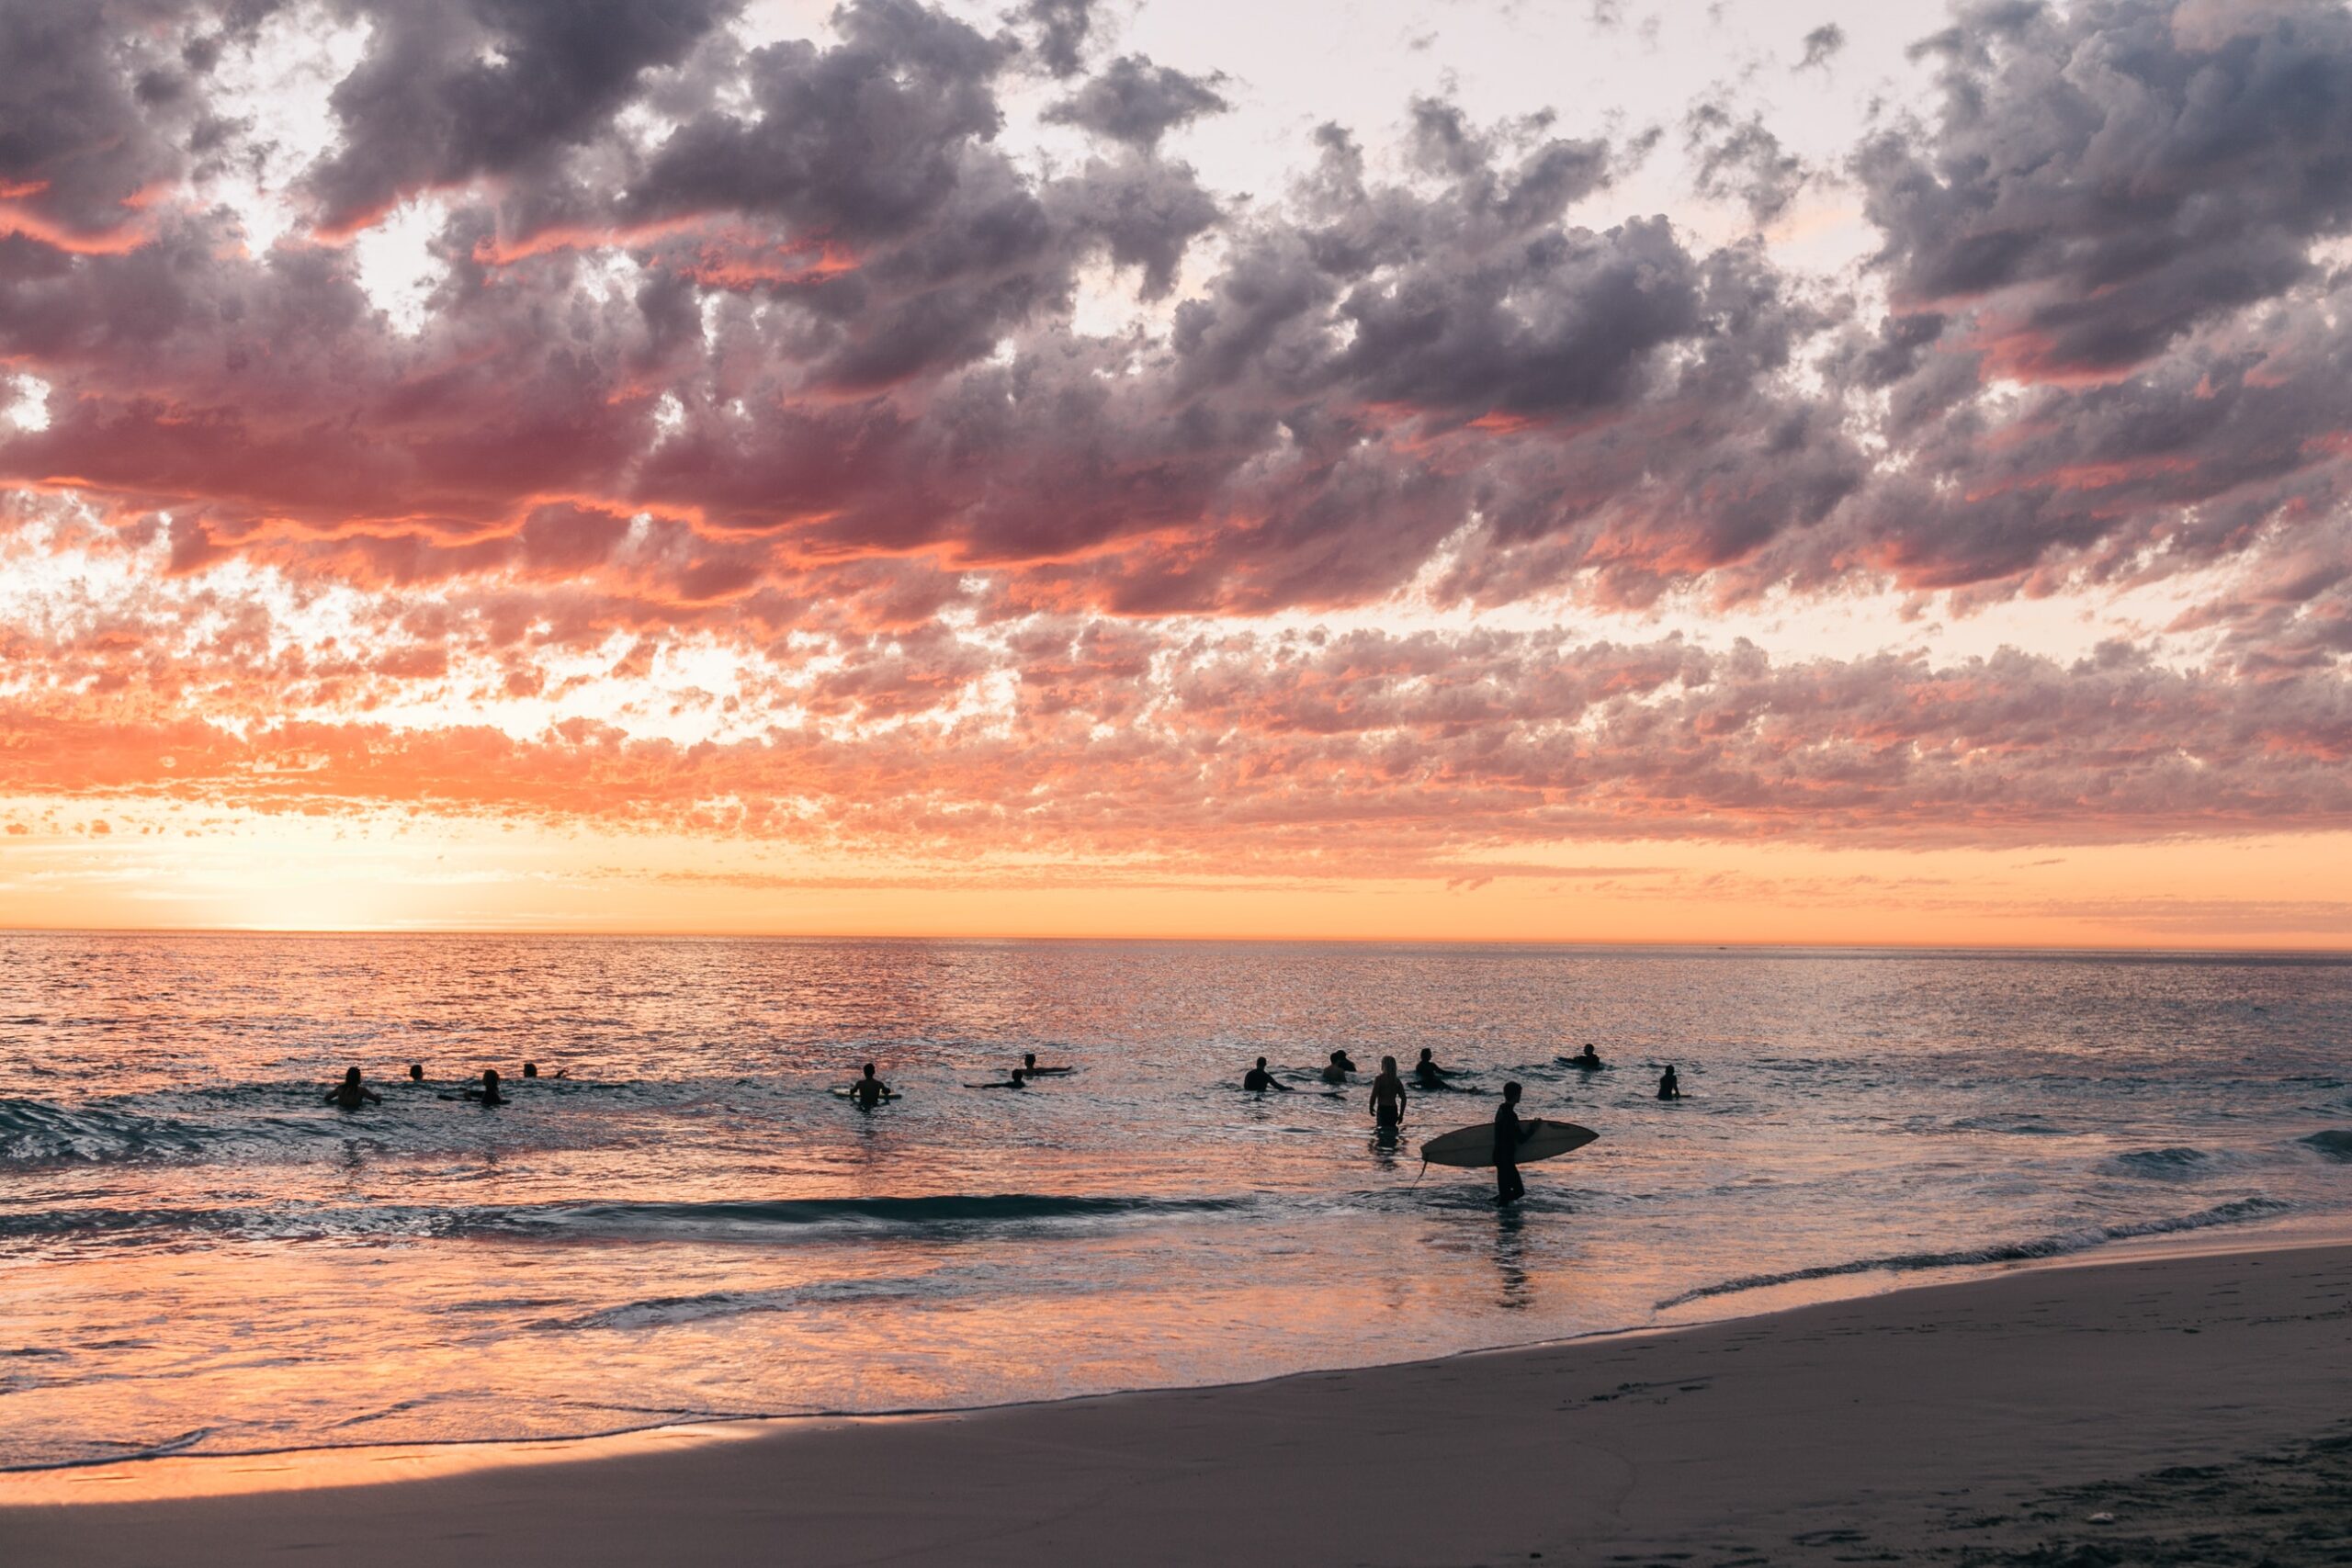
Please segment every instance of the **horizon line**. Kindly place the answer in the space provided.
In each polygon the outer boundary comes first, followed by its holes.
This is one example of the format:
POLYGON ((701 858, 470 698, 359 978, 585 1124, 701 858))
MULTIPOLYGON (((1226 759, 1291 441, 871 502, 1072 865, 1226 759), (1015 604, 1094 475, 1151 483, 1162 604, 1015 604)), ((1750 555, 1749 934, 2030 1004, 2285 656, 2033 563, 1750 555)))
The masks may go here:
POLYGON ((2107 954, 2247 957, 2285 956, 2352 960, 2352 944, 2189 945, 2121 942, 2102 944, 1717 940, 1374 936, 1034 933, 649 930, 444 926, 318 928, 255 926, 23 926, 0 923, 0 937, 123 937, 486 938, 590 941, 867 942, 1096 944, 1248 944, 1380 947, 1414 946, 1685 951, 1937 953, 1999 954, 2097 955, 2107 954))

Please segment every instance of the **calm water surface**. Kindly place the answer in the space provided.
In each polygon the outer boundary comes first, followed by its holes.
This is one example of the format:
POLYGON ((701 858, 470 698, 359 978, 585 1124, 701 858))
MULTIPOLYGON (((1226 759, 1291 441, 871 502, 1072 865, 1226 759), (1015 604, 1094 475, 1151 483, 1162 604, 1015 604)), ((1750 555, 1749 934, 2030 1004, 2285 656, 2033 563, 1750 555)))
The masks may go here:
POLYGON ((570 1435, 723 1416, 941 1407, 1374 1362, 1733 1312, 2139 1237, 2352 1218, 2352 964, 2319 960, 1345 946, 26 935, 0 937, 0 1467, 45 1466, 150 1453, 570 1435), (1419 1169, 1414 1142, 1491 1113, 1492 1093, 1418 1097, 1399 1148, 1374 1138, 1363 1094, 1243 1095, 1239 1075, 1261 1053, 1303 1086, 1335 1046, 1365 1064, 1427 1046, 1487 1089, 1518 1077, 1532 1111, 1586 1122, 1600 1141, 1529 1173, 1530 1202, 1498 1216, 1478 1173, 1419 1169), (1030 1050, 1079 1070, 1023 1094, 974 1090, 1030 1050), (831 1095, 870 1056, 906 1097, 868 1114, 831 1095), (346 1064, 361 1065, 385 1103, 348 1115, 321 1101, 346 1064), (491 1111, 452 1096, 485 1065, 505 1073, 514 1102, 491 1111), (1589 1039, 1613 1066, 1588 1077, 1555 1060, 1589 1039), (1691 1100, 1657 1104, 1656 1070, 1672 1061, 1691 1100), (569 1078, 520 1082, 526 1057, 569 1078))

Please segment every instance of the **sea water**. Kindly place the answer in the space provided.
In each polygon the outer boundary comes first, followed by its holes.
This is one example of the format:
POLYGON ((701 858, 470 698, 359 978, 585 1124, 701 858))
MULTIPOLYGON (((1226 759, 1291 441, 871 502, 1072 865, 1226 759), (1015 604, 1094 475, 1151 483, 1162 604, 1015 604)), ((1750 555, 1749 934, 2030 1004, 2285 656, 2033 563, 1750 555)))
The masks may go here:
POLYGON ((579 1435, 712 1417, 951 1407, 1369 1364, 1707 1316, 2146 1238, 2352 1224, 2352 964, 2320 958, 1419 946, 38 934, 0 937, 0 1467, 47 1467, 141 1455, 579 1435), (1489 1116, 1505 1078, 1525 1085, 1524 1110, 1594 1127, 1594 1145, 1527 1171, 1528 1201, 1498 1213, 1488 1173, 1419 1168, 1418 1140, 1489 1116), (1316 1074, 1334 1048, 1368 1068, 1428 1046, 1471 1088, 1414 1098, 1401 1140, 1374 1134, 1363 1075, 1328 1095, 1316 1074), (869 1058, 904 1098, 869 1112, 833 1096, 869 1058), (1024 1090, 982 1089, 1030 1053, 1077 1070, 1024 1090), (347 1065, 360 1066, 383 1104, 347 1113, 323 1101, 347 1065), (1248 1096, 1237 1086, 1261 1054, 1300 1090, 1248 1096), (512 1103, 486 1109, 460 1092, 485 1066, 502 1072, 512 1103), (1610 1066, 1589 1075, 1558 1060, 1589 1041, 1610 1066), (1654 1099, 1668 1062, 1690 1098, 1654 1099))

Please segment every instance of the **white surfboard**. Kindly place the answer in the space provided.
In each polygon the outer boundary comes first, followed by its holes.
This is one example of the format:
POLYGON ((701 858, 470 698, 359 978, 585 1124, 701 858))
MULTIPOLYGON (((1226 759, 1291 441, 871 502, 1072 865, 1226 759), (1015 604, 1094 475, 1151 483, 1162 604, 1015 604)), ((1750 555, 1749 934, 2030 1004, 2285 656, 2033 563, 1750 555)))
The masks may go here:
MULTIPOLYGON (((1424 1143, 1419 1151, 1425 1163, 1467 1168, 1482 1168, 1494 1167, 1494 1131, 1491 1122, 1458 1129, 1424 1143)), ((1577 1150, 1598 1139, 1596 1132, 1576 1123, 1536 1119, 1533 1132, 1519 1145, 1518 1163, 1524 1164, 1544 1160, 1577 1150)))

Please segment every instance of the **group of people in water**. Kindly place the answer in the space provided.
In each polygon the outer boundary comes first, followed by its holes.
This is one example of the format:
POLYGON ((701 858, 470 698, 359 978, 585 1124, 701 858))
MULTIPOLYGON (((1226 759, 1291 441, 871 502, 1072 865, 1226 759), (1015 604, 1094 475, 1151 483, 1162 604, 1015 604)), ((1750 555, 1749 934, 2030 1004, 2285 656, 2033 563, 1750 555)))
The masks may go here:
MULTIPOLYGON (((1516 1109, 1524 1090, 1518 1081, 1505 1082, 1494 1121, 1493 1157, 1497 1173, 1497 1204, 1515 1203, 1526 1190, 1518 1170, 1520 1149, 1542 1125, 1540 1121, 1521 1121, 1516 1109)), ((1395 1055, 1384 1055, 1366 1103, 1379 1134, 1393 1136, 1403 1125, 1409 1097, 1395 1055)), ((1423 1048, 1412 1070, 1418 1087, 1426 1092, 1476 1092, 1471 1086, 1450 1082, 1459 1074, 1436 1063, 1431 1048, 1423 1048)), ((1291 1092, 1295 1087, 1279 1079, 1261 1055, 1243 1076, 1242 1089, 1250 1092, 1291 1092)), ((1325 1084, 1343 1087, 1359 1068, 1346 1050, 1334 1050, 1318 1076, 1325 1084)), ((1562 1065, 1588 1072, 1606 1067, 1593 1044, 1586 1043, 1578 1054, 1556 1058, 1562 1065)), ((1675 1066, 1666 1065, 1656 1090, 1658 1100, 1683 1099, 1675 1066)))
MULTIPOLYGON (((360 1067, 350 1066, 342 1082, 326 1093, 325 1101, 345 1111, 356 1111, 367 1105, 382 1103, 381 1096, 366 1087, 360 1067)), ((488 1106, 499 1106, 510 1103, 502 1092, 502 1076, 495 1068, 483 1069, 479 1080, 463 1089, 459 1097, 488 1106)), ((428 1081, 422 1063, 411 1063, 406 1075, 413 1085, 426 1086, 428 1081)), ((541 1076, 535 1061, 522 1063, 522 1077, 534 1080, 541 1076)), ((556 1078, 567 1077, 569 1069, 559 1068, 550 1076, 556 1078)))

